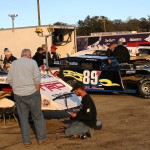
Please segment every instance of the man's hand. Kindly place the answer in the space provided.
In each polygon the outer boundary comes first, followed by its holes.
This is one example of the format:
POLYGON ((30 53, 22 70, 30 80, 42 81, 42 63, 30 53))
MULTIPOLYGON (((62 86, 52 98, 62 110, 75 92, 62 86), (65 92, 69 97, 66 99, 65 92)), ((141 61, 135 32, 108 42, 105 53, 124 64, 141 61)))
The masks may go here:
POLYGON ((35 86, 38 92, 39 91, 40 93, 40 85, 39 84, 35 84, 35 86))
POLYGON ((10 68, 11 63, 10 65, 10 63, 6 63, 6 68, 10 68))
POLYGON ((108 58, 108 63, 111 64, 113 62, 109 59, 108 58))

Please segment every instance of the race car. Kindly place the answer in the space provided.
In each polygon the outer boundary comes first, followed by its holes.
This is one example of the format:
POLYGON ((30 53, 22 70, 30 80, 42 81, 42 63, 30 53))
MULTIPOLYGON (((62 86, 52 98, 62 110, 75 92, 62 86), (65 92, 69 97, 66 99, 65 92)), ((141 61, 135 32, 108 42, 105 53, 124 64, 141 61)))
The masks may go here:
POLYGON ((71 57, 74 56, 87 55, 93 55, 102 56, 106 56, 106 52, 107 50, 102 49, 100 50, 83 50, 75 53, 71 55, 71 57))
MULTIPOLYGON (((75 95, 76 94, 70 92, 72 88, 71 86, 66 83, 62 80, 56 77, 50 72, 45 71, 41 73, 41 80, 40 91, 42 100, 41 103, 41 107, 42 111, 51 110, 66 110, 80 106, 81 102, 81 99, 75 95)), ((13 100, 13 94, 12 89, 8 83, 7 80, 7 72, 3 71, 0 71, 0 91, 4 94, 0 96, 2 97, 9 96, 7 97, 11 100, 13 100)))
POLYGON ((57 60, 57 64, 59 64, 61 77, 66 82, 71 85, 73 85, 74 81, 76 80, 83 83, 86 91, 103 92, 114 92, 131 93, 135 93, 145 98, 150 98, 150 65, 149 63, 141 64, 119 64, 116 58, 114 57, 109 58, 106 56, 83 55, 79 56, 62 58, 59 60, 57 60))

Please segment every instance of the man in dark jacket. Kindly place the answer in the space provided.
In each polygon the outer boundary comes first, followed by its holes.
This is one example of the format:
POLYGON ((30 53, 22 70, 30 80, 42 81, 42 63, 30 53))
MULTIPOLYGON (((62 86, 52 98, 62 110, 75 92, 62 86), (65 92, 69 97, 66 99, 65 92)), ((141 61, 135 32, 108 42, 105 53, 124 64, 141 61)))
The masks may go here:
POLYGON ((38 46, 37 51, 33 57, 31 58, 34 59, 37 63, 39 68, 42 64, 43 66, 43 60, 47 58, 43 55, 43 50, 40 46, 39 48, 38 46))
MULTIPOLYGON (((113 57, 114 55, 114 51, 113 53, 115 46, 116 45, 112 42, 108 44, 108 48, 106 52, 106 56, 109 57, 113 57)), ((111 59, 108 59, 108 63, 111 64, 111 59)))
POLYGON ((112 41, 110 44, 109 42, 108 48, 106 52, 106 54, 109 58, 110 57, 114 56, 113 51, 115 47, 115 45, 112 41))
POLYGON ((91 132, 91 128, 95 128, 96 126, 97 117, 97 113, 95 105, 92 99, 86 92, 82 83, 80 82, 76 82, 73 87, 72 91, 74 91, 74 92, 77 96, 81 96, 82 98, 81 106, 80 111, 75 113, 75 112, 70 113, 72 119, 73 117, 74 121, 74 122, 70 124, 70 126, 65 130, 65 134, 69 136, 76 134, 80 135, 83 134, 90 133, 90 136, 91 136, 90 130, 91 132))
POLYGON ((114 55, 117 59, 119 63, 130 63, 130 55, 128 49, 124 46, 123 46, 121 41, 119 41, 118 46, 115 47, 114 51, 114 55))

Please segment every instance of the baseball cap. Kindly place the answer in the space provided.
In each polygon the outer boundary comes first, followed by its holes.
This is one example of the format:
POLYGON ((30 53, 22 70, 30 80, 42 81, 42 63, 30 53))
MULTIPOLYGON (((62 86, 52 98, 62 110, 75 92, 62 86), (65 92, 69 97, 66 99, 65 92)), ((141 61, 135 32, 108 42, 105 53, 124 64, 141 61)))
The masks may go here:
POLYGON ((57 48, 54 44, 53 46, 52 44, 51 49, 56 50, 57 48))
POLYGON ((10 54, 12 54, 11 51, 7 50, 4 52, 5 55, 10 54))
POLYGON ((10 49, 8 49, 8 48, 4 48, 4 52, 10 49))
POLYGON ((84 89, 83 83, 81 82, 75 82, 73 85, 73 87, 71 91, 72 92, 79 88, 83 88, 84 89))

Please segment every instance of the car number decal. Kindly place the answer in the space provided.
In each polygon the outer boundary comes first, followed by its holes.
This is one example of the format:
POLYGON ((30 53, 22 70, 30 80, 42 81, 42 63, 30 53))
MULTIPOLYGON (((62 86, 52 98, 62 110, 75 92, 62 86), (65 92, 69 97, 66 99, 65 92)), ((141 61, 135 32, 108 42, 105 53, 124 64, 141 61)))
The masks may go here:
POLYGON ((88 85, 88 84, 100 86, 121 86, 117 83, 112 83, 112 81, 108 79, 100 79, 100 77, 101 71, 92 70, 94 71, 85 70, 83 71, 83 75, 80 73, 69 70, 64 70, 63 72, 65 77, 72 77, 77 80, 81 82, 83 82, 83 84, 88 85))
POLYGON ((100 73, 99 75, 98 71, 94 71, 84 70, 83 73, 83 83, 85 84, 89 84, 101 86, 120 86, 120 85, 116 83, 112 83, 112 81, 108 79, 99 79, 100 73))

